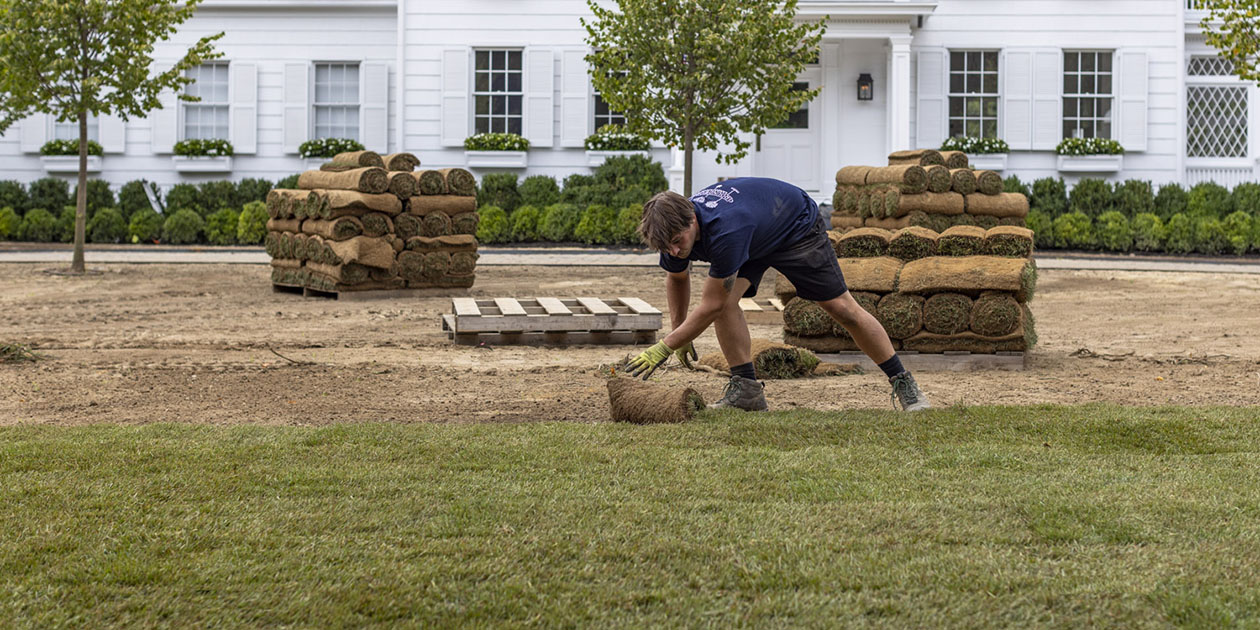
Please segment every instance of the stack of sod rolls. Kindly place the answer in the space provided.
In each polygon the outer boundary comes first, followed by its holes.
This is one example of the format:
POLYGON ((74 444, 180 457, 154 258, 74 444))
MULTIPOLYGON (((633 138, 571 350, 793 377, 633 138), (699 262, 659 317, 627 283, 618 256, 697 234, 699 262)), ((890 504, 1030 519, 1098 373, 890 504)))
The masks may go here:
POLYGON ((411 288, 470 287, 474 283, 477 257, 475 181, 470 172, 460 169, 415 172, 420 160, 406 152, 382 156, 369 150, 339 154, 321 168, 300 174, 297 190, 275 189, 266 198, 270 218, 265 244, 272 261, 272 282, 332 292, 411 288), (444 193, 430 196, 420 194, 424 173, 440 173, 444 193), (459 183, 448 187, 448 179, 459 183))
MULTIPOLYGON (((862 228, 830 233, 847 283, 856 302, 878 319, 897 349, 929 353, 960 351, 986 354, 1030 349, 1036 342, 1035 324, 1027 305, 1033 294, 1037 275, 1032 257, 1033 232, 1017 226, 997 226, 986 230, 976 226, 954 226, 940 233, 914 225, 894 232, 877 228, 862 228)), ((815 303, 796 297, 793 287, 781 276, 774 290, 784 304, 784 342, 819 352, 859 351, 850 335, 815 303)))
POLYGON ((887 166, 846 166, 836 173, 837 188, 833 196, 832 228, 844 231, 864 227, 895 229, 913 226, 929 228, 939 232, 956 225, 968 225, 989 228, 1000 225, 1023 226, 1028 210, 1027 198, 1017 193, 1004 193, 1002 177, 994 171, 975 171, 970 168, 965 154, 957 151, 916 150, 892 152, 887 166))

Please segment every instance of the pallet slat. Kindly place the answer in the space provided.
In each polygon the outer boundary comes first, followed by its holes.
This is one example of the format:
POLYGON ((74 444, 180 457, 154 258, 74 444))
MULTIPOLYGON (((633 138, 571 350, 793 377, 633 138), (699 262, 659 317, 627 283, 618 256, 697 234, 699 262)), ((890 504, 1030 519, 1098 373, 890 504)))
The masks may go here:
POLYGON ((456 316, 480 316, 481 312, 474 298, 453 298, 452 303, 456 316))
POLYGON ((739 301, 740 310, 747 311, 757 312, 765 310, 752 299, 748 298, 741 298, 739 301))
POLYGON ((576 300, 581 304, 593 315, 602 315, 606 314, 615 315, 617 311, 598 298, 580 297, 576 300))
POLYGON ((660 311, 643 300, 635 297, 619 297, 617 301, 629 308, 636 314, 660 314, 660 311))
POLYGON ((573 313, 559 299, 551 297, 541 297, 536 299, 540 306, 546 311, 548 315, 570 315, 573 313))
POLYGON ((522 306, 519 301, 513 298, 494 298, 494 301, 503 316, 528 316, 527 312, 522 306))

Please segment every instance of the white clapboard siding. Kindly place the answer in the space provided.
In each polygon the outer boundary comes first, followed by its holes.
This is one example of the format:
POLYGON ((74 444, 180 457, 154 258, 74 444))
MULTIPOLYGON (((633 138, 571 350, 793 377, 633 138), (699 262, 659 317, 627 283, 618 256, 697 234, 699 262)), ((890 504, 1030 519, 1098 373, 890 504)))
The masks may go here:
POLYGON ((462 146, 465 139, 469 134, 469 48, 447 48, 442 52, 441 129, 441 145, 450 147, 462 146))
POLYGON ((532 147, 549 147, 553 146, 554 126, 554 55, 551 50, 532 48, 525 51, 525 97, 524 114, 525 136, 532 147))
POLYGON ((309 121, 311 96, 310 85, 311 64, 306 62, 291 62, 284 65, 283 104, 283 151, 287 154, 298 154, 301 145, 310 138, 310 125, 309 121))
POLYGON ((1148 119, 1149 68, 1148 54, 1144 51, 1122 50, 1119 54, 1119 80, 1112 83, 1117 86, 1118 114, 1118 140, 1126 151, 1147 151, 1148 119))
POLYGON ((918 68, 916 91, 918 96, 916 125, 917 131, 916 146, 930 148, 939 147, 948 135, 948 80, 948 51, 943 48, 930 48, 918 50, 918 68))
POLYGON ((20 145, 22 153, 38 153, 43 145, 49 140, 50 116, 40 113, 35 113, 22 120, 20 124, 20 145))
POLYGON ((1063 74, 1062 70, 1063 54, 1060 49, 1042 48, 1032 51, 1033 69, 1032 112, 1032 132, 1031 149, 1036 150, 1054 150, 1062 137, 1062 96, 1063 74))
POLYGON ((119 115, 101 115, 98 120, 99 141, 104 152, 108 154, 115 154, 126 153, 126 123, 119 115))
POLYGON ((1000 70, 1002 74, 1002 98, 1001 121, 1002 127, 1001 136, 1012 150, 1030 150, 1032 146, 1032 110, 1033 70, 1032 51, 1024 49, 1009 49, 1003 51, 1000 61, 1000 70))
POLYGON ((383 154, 388 152, 389 110, 389 67, 386 63, 374 62, 362 63, 360 122, 360 138, 364 146, 371 150, 378 151, 383 154))
POLYGON ((229 81, 231 93, 230 108, 230 138, 236 154, 257 154, 258 136, 258 65, 250 63, 231 63, 229 67, 229 81))
POLYGON ((588 100, 590 95, 588 67, 585 57, 587 51, 583 49, 566 49, 561 54, 560 119, 560 145, 564 147, 582 147, 588 133, 590 116, 588 100))

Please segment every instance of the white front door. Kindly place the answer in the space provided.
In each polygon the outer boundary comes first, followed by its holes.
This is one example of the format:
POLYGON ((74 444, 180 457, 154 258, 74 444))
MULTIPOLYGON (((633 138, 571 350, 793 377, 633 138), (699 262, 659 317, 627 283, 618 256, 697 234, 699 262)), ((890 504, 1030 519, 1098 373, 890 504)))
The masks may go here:
MULTIPOLYGON (((818 192, 820 188, 819 175, 819 161, 820 107, 817 99, 812 103, 807 103, 781 123, 769 129, 758 139, 755 148, 755 168, 757 176, 774 178, 789 182, 807 191, 818 192)), ((810 90, 820 86, 821 70, 812 67, 801 74, 792 87, 796 90, 810 90)))

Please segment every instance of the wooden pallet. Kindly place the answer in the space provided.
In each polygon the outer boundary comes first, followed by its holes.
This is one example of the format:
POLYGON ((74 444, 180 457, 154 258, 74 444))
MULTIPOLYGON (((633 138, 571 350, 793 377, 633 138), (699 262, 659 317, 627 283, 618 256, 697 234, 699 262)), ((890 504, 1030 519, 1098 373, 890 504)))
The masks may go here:
POLYGON ((397 299, 435 297, 446 297, 463 296, 468 294, 468 288, 429 288, 349 291, 325 291, 313 288, 296 285, 272 283, 273 293, 289 293, 298 295, 343 301, 358 301, 384 299, 397 299))
POLYGON ((752 324, 782 324, 782 312, 785 306, 778 298, 741 298, 739 304, 747 323, 752 324))
MULTIPOLYGON (((942 353, 922 353, 914 351, 897 351, 905 369, 913 372, 922 371, 950 371, 961 372, 987 370, 1021 371, 1026 368, 1026 352, 1001 352, 993 354, 975 354, 964 351, 953 351, 942 353)), ((860 352, 842 352, 840 353, 817 353, 818 358, 824 362, 843 363, 857 363, 868 372, 879 372, 877 365, 864 354, 860 352)))
POLYGON ((539 297, 535 298, 452 298, 452 313, 442 315, 442 326, 449 338, 460 344, 523 345, 631 344, 653 343, 661 327, 662 313, 640 298, 624 297, 612 299, 539 297))

